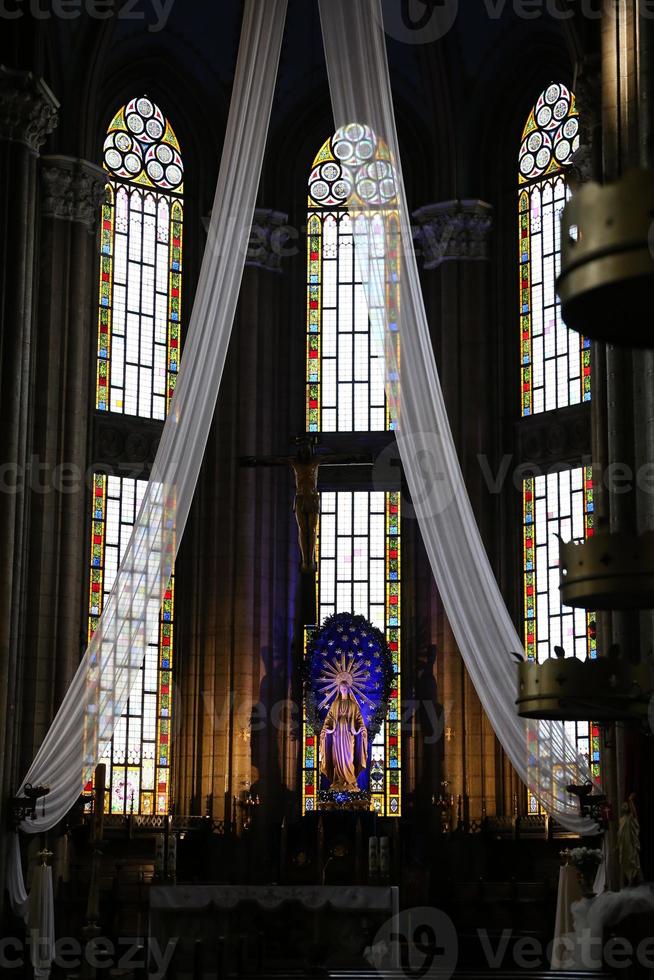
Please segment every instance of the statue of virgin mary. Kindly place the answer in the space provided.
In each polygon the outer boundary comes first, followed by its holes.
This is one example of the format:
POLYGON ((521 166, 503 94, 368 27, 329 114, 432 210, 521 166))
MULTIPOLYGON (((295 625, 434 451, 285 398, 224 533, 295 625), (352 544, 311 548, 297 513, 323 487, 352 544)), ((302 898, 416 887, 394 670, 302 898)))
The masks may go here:
POLYGON ((368 734, 358 702, 352 690, 352 680, 344 673, 338 686, 338 692, 331 705, 320 734, 320 758, 321 772, 330 782, 330 791, 356 793, 361 792, 357 782, 358 775, 367 768, 367 748, 368 734))

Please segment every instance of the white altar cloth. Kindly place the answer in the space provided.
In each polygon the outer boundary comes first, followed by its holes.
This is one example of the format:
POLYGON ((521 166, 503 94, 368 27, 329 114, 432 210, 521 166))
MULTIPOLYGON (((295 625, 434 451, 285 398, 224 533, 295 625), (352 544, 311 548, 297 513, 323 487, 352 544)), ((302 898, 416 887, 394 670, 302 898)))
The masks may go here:
POLYGON ((272 911, 293 903, 301 905, 308 913, 328 908, 355 914, 373 914, 380 917, 380 924, 399 915, 399 890, 397 886, 305 885, 273 885, 181 884, 177 885, 153 885, 150 891, 150 936, 164 950, 171 941, 186 947, 189 941, 208 939, 207 923, 215 928, 219 920, 246 903, 255 903, 260 909, 272 911))
POLYGON ((572 904, 580 900, 582 895, 576 869, 570 865, 563 865, 559 871, 559 875, 554 940, 552 949, 551 970, 565 970, 570 968, 572 961, 571 957, 574 946, 574 924, 572 914, 572 904))
POLYGON ((151 888, 150 899, 151 916, 158 910, 198 910, 212 906, 219 909, 232 909, 245 902, 254 902, 262 908, 274 909, 286 902, 296 902, 308 909, 320 909, 328 905, 336 909, 359 910, 385 910, 394 915, 399 911, 399 895, 397 886, 364 886, 272 885, 268 886, 214 885, 156 885, 151 888))

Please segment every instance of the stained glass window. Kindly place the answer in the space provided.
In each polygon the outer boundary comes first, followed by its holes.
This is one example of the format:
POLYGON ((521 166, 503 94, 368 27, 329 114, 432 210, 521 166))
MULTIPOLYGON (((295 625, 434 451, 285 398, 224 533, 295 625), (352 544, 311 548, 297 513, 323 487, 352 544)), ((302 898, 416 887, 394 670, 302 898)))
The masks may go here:
POLYGON ((590 341, 567 328, 562 319, 555 283, 560 270, 560 215, 570 193, 565 171, 579 145, 579 121, 574 96, 563 84, 553 83, 541 94, 524 128, 519 157, 519 234, 522 415, 527 416, 591 400, 590 341))
MULTIPOLYGON (((573 656, 583 660, 597 656, 595 614, 562 605, 559 586, 559 536, 565 540, 581 540, 592 535, 594 527, 592 467, 578 467, 523 480, 524 632, 525 649, 529 659, 540 662, 555 654, 555 647, 563 648, 566 656, 573 656)), ((585 723, 565 722, 568 734, 580 753, 588 758, 594 776, 599 778, 599 732, 596 726, 585 723)), ((538 801, 530 795, 530 810, 538 812, 538 801)))
MULTIPOLYGON (((105 805, 109 813, 167 814, 169 808, 174 610, 174 576, 164 597, 157 642, 149 644, 141 674, 141 679, 116 727, 111 743, 105 746, 99 761, 107 766, 107 793, 105 805)), ((95 630, 106 599, 112 587, 145 491, 146 481, 97 474, 93 482, 88 632, 89 641, 95 630)))
MULTIPOLYGON (((401 812, 401 732, 400 728, 401 668, 400 652, 401 610, 400 492, 346 491, 321 492, 318 552, 318 622, 337 612, 349 612, 362 615, 385 633, 393 660, 394 679, 386 719, 371 746, 370 771, 371 807, 381 815, 399 816, 401 812)), ((319 735, 305 719, 304 738, 303 813, 315 810, 320 780, 318 745, 319 735)))
POLYGON ((176 135, 158 107, 146 97, 140 97, 123 106, 111 122, 104 146, 104 166, 108 176, 105 201, 102 211, 96 401, 97 410, 164 420, 179 370, 182 269, 183 221, 183 167, 176 135))
POLYGON ((553 654, 554 645, 565 648, 566 655, 584 659, 595 656, 594 619, 583 610, 562 605, 559 587, 559 536, 565 540, 581 540, 593 534, 593 493, 590 467, 579 467, 573 469, 527 479, 524 484, 525 628, 525 649, 529 658, 541 662, 553 654))
MULTIPOLYGON (((385 378, 384 330, 370 328, 375 311, 368 312, 365 281, 386 285, 383 300, 389 308, 389 329, 398 354, 399 256, 399 224, 392 167, 388 148, 365 127, 355 124, 342 128, 323 145, 314 162, 309 181, 308 216, 308 253, 306 431, 381 431, 395 428, 395 421, 386 398, 385 378), (354 190, 366 204, 366 214, 352 219, 347 205, 354 190), (365 263, 354 255, 354 236, 366 235, 365 263), (356 173, 356 188, 352 188, 352 174, 356 173)), ((372 289, 368 299, 373 302, 372 289)))

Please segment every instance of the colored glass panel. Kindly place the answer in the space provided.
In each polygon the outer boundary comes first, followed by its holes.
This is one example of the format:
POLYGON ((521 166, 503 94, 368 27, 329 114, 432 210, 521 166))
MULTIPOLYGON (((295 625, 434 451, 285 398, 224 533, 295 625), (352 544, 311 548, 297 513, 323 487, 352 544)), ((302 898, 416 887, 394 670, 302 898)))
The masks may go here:
POLYGON ((117 113, 110 125, 104 148, 104 165, 108 175, 107 193, 102 212, 96 400, 97 410, 164 420, 179 370, 180 342, 183 229, 183 169, 178 144, 169 123, 150 99, 135 99, 117 113))
MULTIPOLYGON (((302 786, 302 814, 315 811, 317 807, 318 794, 320 787, 319 750, 319 740, 320 732, 308 719, 303 711, 303 763, 302 786)), ((316 627, 305 628, 304 635, 304 650, 306 651, 316 627)))
MULTIPOLYGON (((394 182, 388 177, 374 182, 358 181, 357 192, 368 194, 376 206, 357 218, 355 230, 348 207, 351 191, 347 168, 342 162, 349 153, 364 154, 366 147, 383 173, 393 174, 388 149, 383 143, 368 145, 363 127, 347 127, 325 142, 315 160, 309 182, 307 308, 306 431, 381 431, 395 427, 396 422, 387 404, 385 387, 384 316, 377 317, 377 328, 373 328, 374 311, 368 312, 379 292, 378 306, 387 302, 391 320, 390 329, 396 334, 399 321, 399 221, 395 204, 394 182), (366 237, 362 249, 355 258, 354 235, 366 237), (353 131, 351 144, 345 137, 353 131)), ((391 340, 397 358, 399 338, 391 340)))
MULTIPOLYGON (((371 807, 381 815, 399 816, 401 812, 401 565, 400 492, 338 491, 321 493, 318 563, 318 622, 337 612, 350 612, 363 615, 385 633, 393 661, 393 683, 385 720, 370 747, 370 779, 371 807)), ((304 719, 304 757, 303 812, 315 809, 319 785, 318 732, 304 719)))
MULTIPOLYGON (((564 540, 583 540, 594 533, 594 510, 591 467, 579 467, 523 480, 523 548, 524 644, 528 659, 540 662, 554 655, 554 646, 562 648, 567 656, 573 656, 583 660, 597 656, 595 615, 562 604, 559 586, 559 536, 564 540)), ((599 735, 592 735, 593 726, 583 722, 566 722, 569 736, 582 755, 588 758, 594 776, 599 777, 599 735)), ((538 812, 538 801, 530 795, 529 804, 531 812, 538 812)), ((532 745, 532 754, 537 755, 537 745, 532 745)))
POLYGON ((587 613, 583 610, 562 605, 559 586, 559 536, 564 540, 581 540, 593 534, 593 495, 591 471, 589 467, 578 467, 527 479, 523 483, 524 591, 525 646, 528 658, 541 662, 553 655, 554 646, 562 647, 568 656, 584 659, 595 654, 595 640, 591 637, 587 613))
POLYGON ((521 378, 521 404, 523 417, 591 400, 591 345, 589 340, 568 329, 563 322, 556 290, 556 280, 561 268, 560 231, 561 213, 570 194, 565 173, 579 144, 579 122, 574 97, 564 85, 552 84, 542 93, 525 126, 519 157, 519 226, 518 230, 521 378))
MULTIPOLYGON (((169 808, 174 618, 174 575, 162 602, 157 641, 149 644, 141 671, 141 676, 115 729, 112 741, 101 750, 100 761, 107 767, 107 794, 105 805, 110 813, 166 814, 169 808)), ((93 481, 89 597, 88 638, 93 636, 106 599, 111 590, 145 491, 146 481, 96 474, 93 481)))

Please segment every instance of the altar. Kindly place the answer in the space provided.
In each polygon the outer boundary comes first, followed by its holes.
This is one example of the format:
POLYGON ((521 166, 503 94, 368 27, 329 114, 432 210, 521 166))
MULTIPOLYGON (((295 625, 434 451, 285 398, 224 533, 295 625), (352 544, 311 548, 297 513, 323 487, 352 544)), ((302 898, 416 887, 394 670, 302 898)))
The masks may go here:
POLYGON ((248 972, 279 968, 310 967, 320 962, 334 970, 369 966, 363 954, 381 927, 399 912, 399 889, 395 886, 365 886, 181 884, 152 886, 150 897, 150 937, 163 951, 173 942, 176 976, 183 977, 198 969, 223 975, 235 971, 248 972))

